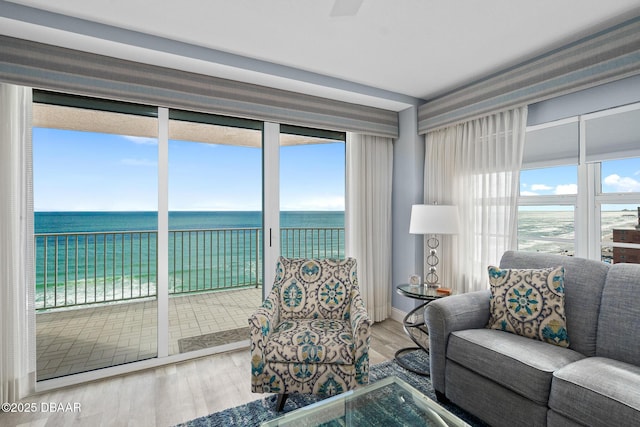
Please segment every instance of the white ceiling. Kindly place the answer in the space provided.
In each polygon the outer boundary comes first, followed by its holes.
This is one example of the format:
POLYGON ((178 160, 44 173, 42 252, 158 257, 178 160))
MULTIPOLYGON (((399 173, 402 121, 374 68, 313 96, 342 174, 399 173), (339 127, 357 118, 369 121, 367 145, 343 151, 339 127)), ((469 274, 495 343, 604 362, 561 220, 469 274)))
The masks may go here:
POLYGON ((155 64, 395 110, 399 110, 446 92, 610 26, 640 15, 640 0, 540 0, 534 1, 494 0, 365 0, 353 16, 332 16, 333 0, 182 0, 178 1, 116 0, 91 1, 81 0, 0 0, 0 33, 13 36, 155 64))

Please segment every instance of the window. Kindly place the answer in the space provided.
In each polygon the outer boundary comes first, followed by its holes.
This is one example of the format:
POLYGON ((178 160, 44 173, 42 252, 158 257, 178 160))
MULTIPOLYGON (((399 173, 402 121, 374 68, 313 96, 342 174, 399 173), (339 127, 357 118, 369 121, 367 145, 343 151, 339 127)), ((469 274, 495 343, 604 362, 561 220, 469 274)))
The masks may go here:
POLYGON ((518 212, 518 249, 583 256, 608 262, 627 262, 640 263, 640 231, 635 228, 640 225, 640 103, 528 128, 527 132, 523 165, 520 177, 520 194, 518 212), (567 165, 558 167, 559 159, 567 165))
POLYGON ((542 168, 521 171, 520 178, 520 196, 552 196, 573 195, 577 194, 577 166, 558 166, 560 167, 542 168))
POLYGON ((518 250, 552 253, 571 255, 575 254, 575 206, 549 205, 537 206, 519 206, 518 213, 518 250))
POLYGON ((640 157, 621 159, 622 160, 604 161, 600 163, 600 187, 595 199, 599 212, 600 234, 600 245, 602 259, 607 262, 617 262, 640 263, 640 157))
POLYGON ((558 253, 569 255, 574 255, 576 250, 575 227, 575 209, 577 201, 577 165, 542 168, 521 171, 520 178, 520 195, 518 211, 518 249, 528 251, 558 253))
POLYGON ((635 226, 639 224, 639 213, 638 211, 640 203, 624 205, 617 204, 615 205, 607 204, 601 205, 600 210, 600 240, 602 260, 608 262, 625 262, 640 263, 640 230, 635 231, 635 226))
POLYGON ((640 193, 640 157, 609 161, 605 161, 601 163, 601 193, 619 193, 628 195, 630 197, 637 197, 631 193, 640 193))

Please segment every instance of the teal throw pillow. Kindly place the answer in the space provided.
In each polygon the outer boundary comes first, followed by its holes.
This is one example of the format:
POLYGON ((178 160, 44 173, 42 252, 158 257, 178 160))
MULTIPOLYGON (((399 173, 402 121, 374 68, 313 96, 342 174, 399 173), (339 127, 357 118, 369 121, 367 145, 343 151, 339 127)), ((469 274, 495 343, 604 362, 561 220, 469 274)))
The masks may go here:
POLYGON ((490 303, 490 318, 487 327, 491 329, 497 329, 564 347, 569 347, 569 339, 567 334, 564 297, 564 267, 537 269, 501 269, 490 265, 488 269, 491 292, 490 303))

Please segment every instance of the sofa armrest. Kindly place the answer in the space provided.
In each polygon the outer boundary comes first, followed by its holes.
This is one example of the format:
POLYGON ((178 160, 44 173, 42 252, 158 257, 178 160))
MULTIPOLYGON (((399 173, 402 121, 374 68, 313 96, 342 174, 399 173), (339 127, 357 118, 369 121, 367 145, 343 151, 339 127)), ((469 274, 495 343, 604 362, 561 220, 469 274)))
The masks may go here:
POLYGON ((490 311, 489 299, 490 295, 490 290, 479 291, 442 298, 429 303, 425 308, 424 317, 429 333, 430 366, 431 378, 435 390, 445 393, 445 377, 446 349, 450 333, 459 330, 484 328, 488 323, 490 311))
POLYGON ((370 343, 370 328, 373 323, 369 317, 363 302, 358 288, 354 287, 351 297, 351 305, 349 311, 350 315, 350 319, 353 337, 354 353, 354 361, 356 372, 356 381, 360 384, 368 384, 369 362, 369 354, 368 354, 370 343))
POLYGON ((251 316, 248 320, 250 332, 250 345, 252 382, 252 391, 257 392, 262 392, 262 388, 263 380, 262 375, 265 363, 264 356, 267 339, 271 332, 277 327, 280 322, 279 295, 279 288, 274 287, 262 304, 251 316))

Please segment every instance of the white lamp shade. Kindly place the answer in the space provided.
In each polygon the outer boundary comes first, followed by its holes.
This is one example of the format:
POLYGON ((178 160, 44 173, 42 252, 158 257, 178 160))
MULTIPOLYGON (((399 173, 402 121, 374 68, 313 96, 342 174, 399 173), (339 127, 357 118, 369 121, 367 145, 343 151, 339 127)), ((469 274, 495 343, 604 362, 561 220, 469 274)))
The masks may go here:
POLYGON ((413 205, 411 213, 410 228, 409 232, 412 234, 457 234, 459 229, 459 219, 457 206, 445 205, 437 205, 413 205))

